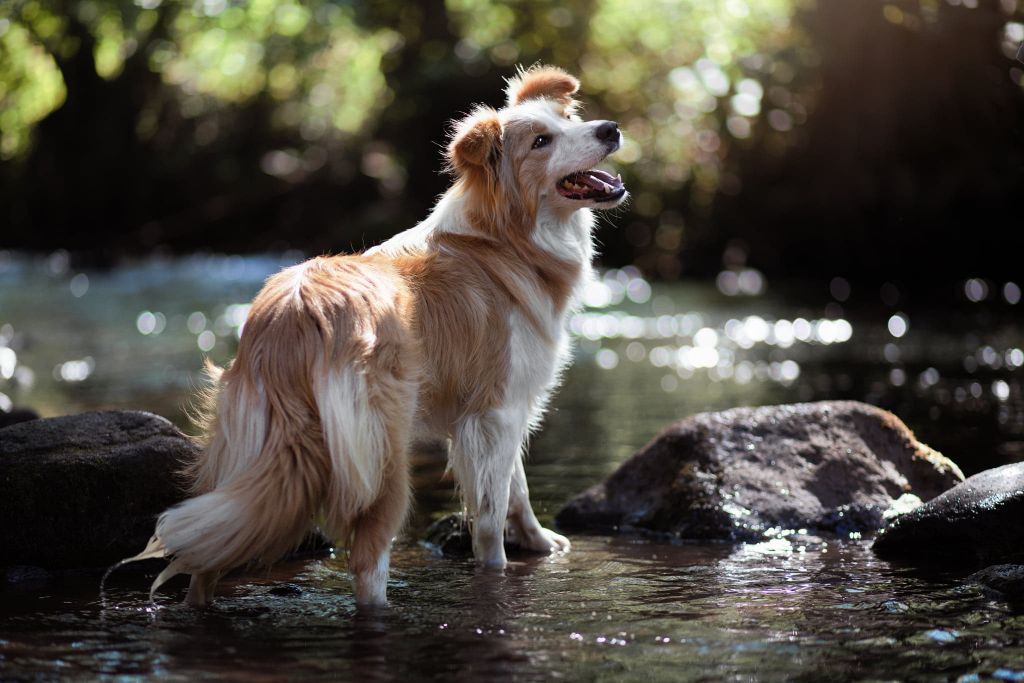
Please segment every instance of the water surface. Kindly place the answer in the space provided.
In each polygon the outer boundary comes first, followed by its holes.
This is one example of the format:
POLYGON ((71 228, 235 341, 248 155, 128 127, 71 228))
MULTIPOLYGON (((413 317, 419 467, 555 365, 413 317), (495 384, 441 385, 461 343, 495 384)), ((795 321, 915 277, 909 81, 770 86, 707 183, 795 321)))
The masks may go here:
MULTIPOLYGON (((440 462, 427 460, 417 464, 417 506, 407 535, 396 548, 388 611, 356 614, 342 556, 295 559, 267 573, 233 577, 210 610, 181 607, 182 583, 171 584, 154 606, 146 598, 147 576, 129 572, 115 573, 103 600, 92 572, 6 585, 0 593, 0 680, 110 679, 225 680, 330 679, 701 680, 865 680, 1024 679, 1023 611, 949 575, 923 575, 876 560, 862 540, 834 540, 797 546, 783 540, 749 546, 665 544, 600 536, 576 536, 571 554, 550 558, 518 558, 502 577, 477 570, 470 561, 439 558, 415 542, 429 521, 458 506, 440 462)), ((672 420, 703 410, 827 398, 855 398, 895 410, 928 443, 950 456, 968 472, 1024 459, 1024 402, 1021 391, 1024 338, 1019 306, 1006 282, 965 282, 928 301, 855 286, 838 302, 827 284, 771 283, 756 296, 736 296, 729 283, 650 285, 630 270, 609 272, 586 296, 591 306, 572 321, 579 348, 542 431, 532 439, 528 471, 535 507, 547 524, 564 500, 603 477, 672 420)), ((105 407, 150 409, 189 429, 184 412, 206 356, 221 364, 232 357, 248 303, 266 275, 298 258, 295 254, 243 258, 207 255, 127 264, 111 271, 76 271, 61 252, 44 259, 0 254, 0 404, 28 405, 48 415, 105 407)))
POLYGON ((920 578, 875 559, 864 544, 848 542, 808 547, 696 545, 675 546, 603 537, 579 537, 566 557, 516 560, 502 577, 479 571, 468 561, 436 558, 417 546, 402 545, 397 552, 390 587, 392 607, 373 613, 356 613, 342 559, 316 559, 286 563, 269 574, 227 581, 221 598, 206 610, 194 610, 166 598, 150 606, 141 577, 115 577, 104 602, 97 599, 95 577, 68 578, 58 583, 6 590, 0 658, 4 679, 157 677, 169 680, 273 680, 277 678, 351 680, 492 679, 533 680, 822 680, 942 680, 970 673, 1024 672, 1024 614, 974 588, 944 577, 920 578))

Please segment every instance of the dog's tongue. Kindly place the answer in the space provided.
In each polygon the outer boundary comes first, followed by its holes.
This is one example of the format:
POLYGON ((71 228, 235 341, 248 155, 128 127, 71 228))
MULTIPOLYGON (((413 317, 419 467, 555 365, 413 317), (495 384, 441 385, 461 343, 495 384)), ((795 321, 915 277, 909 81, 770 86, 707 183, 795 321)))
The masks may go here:
POLYGON ((593 169, 575 174, 571 179, 578 184, 584 184, 592 189, 605 194, 613 192, 623 185, 621 179, 599 169, 593 169))
POLYGON ((604 171, 596 169, 577 172, 562 179, 557 186, 557 191, 563 196, 573 199, 591 199, 599 201, 603 201, 622 195, 625 190, 621 177, 612 175, 604 171))

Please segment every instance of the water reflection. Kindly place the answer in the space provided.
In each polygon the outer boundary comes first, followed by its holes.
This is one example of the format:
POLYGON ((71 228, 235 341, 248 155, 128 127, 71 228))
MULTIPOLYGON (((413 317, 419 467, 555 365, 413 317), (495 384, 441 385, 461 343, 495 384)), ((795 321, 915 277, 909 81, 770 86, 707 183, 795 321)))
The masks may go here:
MULTIPOLYGON (((762 345, 782 350, 791 348, 797 343, 828 345, 847 343, 853 336, 853 326, 845 319, 832 320, 828 319, 807 320, 803 318, 767 320, 758 315, 749 315, 742 319, 730 318, 719 326, 706 326, 703 314, 694 312, 646 317, 620 310, 613 312, 586 311, 573 316, 570 322, 570 330, 584 340, 583 349, 591 352, 598 367, 610 371, 619 365, 620 353, 633 363, 647 362, 654 367, 674 369, 681 379, 691 379, 696 371, 704 371, 710 381, 734 380, 738 384, 770 380, 788 386, 800 376, 800 364, 775 352, 767 359, 760 358, 757 352, 747 353, 762 345), (630 340, 623 347, 615 341, 630 340), (666 344, 654 344, 655 341, 671 341, 666 344)), ((660 383, 666 391, 674 391, 680 386, 679 381, 666 374, 660 383)))
MULTIPOLYGON (((949 302, 935 301, 936 308, 912 307, 894 283, 883 284, 876 297, 866 296, 840 275, 821 288, 793 287, 747 275, 747 280, 761 283, 736 296, 723 284, 651 284, 633 267, 605 271, 583 294, 588 306, 569 321, 579 350, 544 431, 534 442, 534 468, 566 458, 587 477, 606 472, 671 420, 701 410, 799 400, 856 398, 894 409, 927 441, 956 458, 967 472, 1024 457, 1024 407, 1019 370, 1024 366, 1024 335, 1013 312, 1020 296, 1017 283, 971 278, 949 302), (575 426, 593 418, 592 440, 575 426)), ((251 298, 268 275, 302 258, 297 252, 254 257, 199 255, 175 259, 152 258, 105 272, 77 272, 64 251, 44 258, 7 255, 0 270, 0 410, 22 404, 52 415, 100 407, 143 408, 165 415, 188 429, 184 408, 198 383, 204 356, 222 364, 234 355, 251 298)), ((743 250, 733 244, 722 259, 738 284, 748 270, 743 250)), ((563 489, 549 499, 554 506, 568 494, 563 489)))

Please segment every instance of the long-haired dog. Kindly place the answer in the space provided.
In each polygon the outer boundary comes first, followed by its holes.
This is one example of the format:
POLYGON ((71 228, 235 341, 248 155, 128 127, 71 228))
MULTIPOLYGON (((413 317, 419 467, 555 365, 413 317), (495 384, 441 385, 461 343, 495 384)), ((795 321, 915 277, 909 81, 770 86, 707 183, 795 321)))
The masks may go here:
POLYGON ((187 602, 205 605, 223 573, 251 561, 271 564, 297 545, 314 525, 348 550, 357 604, 385 604, 390 546, 406 518, 410 495, 408 455, 415 436, 449 441, 449 462, 471 521, 474 557, 488 567, 505 567, 505 533, 527 549, 544 553, 569 550, 568 539, 541 526, 531 508, 523 462, 525 438, 538 423, 570 349, 564 324, 578 293, 591 275, 593 215, 589 209, 616 207, 627 194, 620 178, 592 168, 621 145, 616 122, 582 122, 575 112, 578 80, 557 68, 538 66, 509 80, 505 108, 478 107, 456 124, 446 154, 456 180, 425 221, 363 254, 315 258, 270 277, 252 304, 234 362, 224 372, 214 371, 216 391, 204 452, 188 469, 195 496, 162 513, 149 546, 136 558, 165 557, 172 561, 154 582, 153 590, 178 572, 192 574, 187 602))

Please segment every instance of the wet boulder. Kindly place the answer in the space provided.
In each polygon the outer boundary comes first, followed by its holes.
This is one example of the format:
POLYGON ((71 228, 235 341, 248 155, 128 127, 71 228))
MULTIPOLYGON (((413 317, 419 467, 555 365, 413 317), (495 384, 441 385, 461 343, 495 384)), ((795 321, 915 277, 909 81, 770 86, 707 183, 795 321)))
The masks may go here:
POLYGON ((897 517, 880 532, 873 545, 875 553, 884 558, 919 564, 968 565, 979 566, 1002 562, 1024 561, 1024 463, 1016 463, 980 472, 913 511, 897 517))
POLYGON ((27 421, 0 429, 0 518, 4 527, 0 537, 0 566, 25 565, 53 568, 102 566, 139 552, 153 532, 156 515, 185 497, 177 473, 186 459, 194 457, 198 447, 166 419, 149 413, 133 411, 104 411, 27 421))
MULTIPOLYGON (((438 555, 451 558, 472 556, 472 534, 465 515, 460 512, 447 514, 436 520, 426 529, 422 543, 427 549, 438 555)), ((516 541, 506 536, 505 541, 506 553, 517 553, 521 548, 516 541)))
POLYGON ((972 583, 978 584, 1007 598, 1014 600, 1024 599, 1024 565, 1014 564, 1002 564, 988 567, 969 576, 968 580, 972 583))
POLYGON ((8 411, 0 410, 0 428, 2 428, 15 424, 36 419, 40 417, 34 410, 26 408, 13 408, 8 411))
POLYGON ((900 420, 889 412, 856 401, 825 402, 737 409, 691 416, 671 425, 603 481, 574 498, 557 514, 556 523, 564 530, 634 533, 670 538, 736 541, 758 541, 782 530, 796 529, 843 535, 877 530, 897 500, 933 498, 964 479, 956 464, 920 442, 900 420))
POLYGON ((472 554, 472 539, 468 523, 463 513, 450 513, 434 521, 427 529, 422 544, 436 554, 448 557, 468 556, 472 554))

